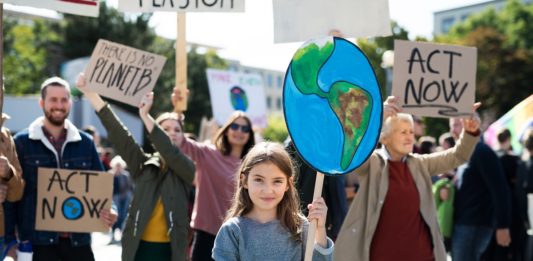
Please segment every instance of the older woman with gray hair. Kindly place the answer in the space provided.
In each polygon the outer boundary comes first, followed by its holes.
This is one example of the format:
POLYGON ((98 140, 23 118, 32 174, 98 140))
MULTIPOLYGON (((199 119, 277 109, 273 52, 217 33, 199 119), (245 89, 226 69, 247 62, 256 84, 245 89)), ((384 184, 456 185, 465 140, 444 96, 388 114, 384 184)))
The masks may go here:
MULTIPOLYGON (((401 109, 397 104, 396 98, 391 96, 384 103, 384 120, 380 140, 384 147, 375 151, 355 172, 359 176, 360 186, 358 193, 353 201, 337 239, 334 260, 447 260, 442 238, 437 222, 435 202, 433 198, 431 176, 453 169, 469 159, 480 136, 478 117, 471 117, 462 120, 464 131, 454 147, 444 151, 421 155, 412 153, 415 141, 412 115, 401 113, 401 109)), ((474 113, 481 103, 477 103, 472 106, 474 113)))

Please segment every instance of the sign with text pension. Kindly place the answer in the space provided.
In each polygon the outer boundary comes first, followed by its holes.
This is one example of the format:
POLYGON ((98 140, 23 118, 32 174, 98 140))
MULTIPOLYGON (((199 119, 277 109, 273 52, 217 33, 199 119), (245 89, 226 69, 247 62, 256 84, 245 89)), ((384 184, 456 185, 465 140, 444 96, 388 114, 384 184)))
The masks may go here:
POLYGON ((316 0, 273 0, 274 42, 278 43, 308 41, 310 39, 318 38, 330 35, 335 36, 341 36, 347 38, 360 37, 386 36, 391 34, 388 0, 316 0))
POLYGON ((113 175, 105 172, 100 172, 88 170, 80 170, 39 168, 38 173, 37 199, 36 222, 36 230, 51 231, 76 232, 107 232, 108 229, 100 218, 100 211, 103 209, 110 209, 112 204, 113 175))
POLYGON ((86 16, 97 17, 99 13, 99 0, 0 0, 0 3, 6 3, 15 5, 26 6, 49 9, 65 13, 73 14, 77 15, 86 16))
POLYGON ((175 12, 244 12, 244 0, 119 0, 119 4, 118 9, 122 11, 139 12, 168 11, 175 12))
POLYGON ((153 89, 166 61, 165 57, 112 42, 100 39, 94 49, 90 60, 85 72, 89 88, 103 96, 138 107, 142 96, 149 92, 153 89))
POLYGON ((471 115, 475 97, 476 79, 477 49, 473 47, 437 44, 422 42, 415 42, 396 40, 394 44, 394 70, 392 94, 397 97, 404 112, 419 116, 442 117, 461 117, 471 115))

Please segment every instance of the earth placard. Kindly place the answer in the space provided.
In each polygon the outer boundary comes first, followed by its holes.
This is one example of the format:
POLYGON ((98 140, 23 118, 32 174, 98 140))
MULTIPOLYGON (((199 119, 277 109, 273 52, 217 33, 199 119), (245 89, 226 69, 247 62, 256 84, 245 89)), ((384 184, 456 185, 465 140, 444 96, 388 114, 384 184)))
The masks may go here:
POLYGON ((283 102, 285 118, 290 136, 298 152, 307 163, 316 170, 322 173, 332 175, 347 174, 365 162, 374 149, 379 138, 382 120, 382 100, 378 81, 367 57, 357 46, 345 39, 337 37, 326 37, 305 42, 295 53, 287 70, 285 78, 283 93, 283 102))

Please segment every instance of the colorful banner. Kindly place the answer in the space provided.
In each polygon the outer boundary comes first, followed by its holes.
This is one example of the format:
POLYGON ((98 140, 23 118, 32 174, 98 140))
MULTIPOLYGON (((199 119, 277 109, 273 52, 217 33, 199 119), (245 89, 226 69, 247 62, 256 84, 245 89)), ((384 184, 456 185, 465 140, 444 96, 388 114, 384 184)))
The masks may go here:
POLYGON ((263 81, 260 75, 254 74, 249 74, 211 69, 207 69, 207 75, 211 100, 212 109, 214 117, 218 124, 221 125, 226 122, 230 115, 236 110, 244 111, 250 118, 254 127, 259 127, 263 128, 267 126, 266 107, 266 101, 263 81))
POLYGON ((496 121, 490 125, 484 134, 485 142, 495 149, 497 148, 497 133, 504 128, 508 128, 511 132, 512 138, 511 144, 515 152, 520 155, 523 146, 520 141, 523 137, 525 130, 530 127, 533 127, 533 95, 530 96, 518 104, 496 121))
POLYGON ((99 0, 0 0, 1 3, 6 3, 15 5, 26 6, 41 8, 49 9, 61 12, 66 13, 83 16, 98 17, 99 13, 99 0))

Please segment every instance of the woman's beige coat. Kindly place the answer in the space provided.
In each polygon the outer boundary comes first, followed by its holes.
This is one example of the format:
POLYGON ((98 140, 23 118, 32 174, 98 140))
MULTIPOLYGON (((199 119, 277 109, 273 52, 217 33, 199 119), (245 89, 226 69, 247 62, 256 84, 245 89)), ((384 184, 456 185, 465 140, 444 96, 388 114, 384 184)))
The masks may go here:
MULTIPOLYGON (((387 158, 383 150, 376 150, 363 165, 354 171, 359 175, 360 188, 349 210, 335 243, 334 260, 339 261, 349 260, 354 261, 367 261, 370 257, 370 248, 373 236, 376 230, 382 207, 388 190, 389 178, 387 158)), ((436 261, 446 261, 446 255, 441 234, 437 223, 435 203, 433 197, 431 176, 445 172, 458 166, 469 160, 479 138, 463 133, 456 146, 445 151, 425 155, 411 154, 407 156, 407 164, 411 172, 420 196, 420 212, 425 222, 429 227, 434 248, 433 252, 436 261)))

